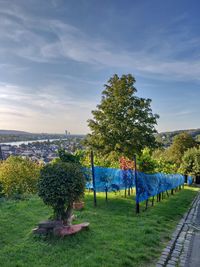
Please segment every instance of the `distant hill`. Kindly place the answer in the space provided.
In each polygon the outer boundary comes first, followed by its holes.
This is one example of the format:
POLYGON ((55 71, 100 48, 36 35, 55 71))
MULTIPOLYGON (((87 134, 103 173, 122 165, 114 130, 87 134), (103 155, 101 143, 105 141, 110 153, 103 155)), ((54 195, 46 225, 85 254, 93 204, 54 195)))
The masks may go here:
POLYGON ((0 130, 0 135, 31 135, 31 133, 23 131, 13 130, 0 130))
MULTIPOLYGON (((64 134, 58 134, 40 133, 32 133, 23 131, 13 130, 0 130, 0 143, 16 142, 21 141, 29 141, 36 140, 55 139, 66 138, 66 135, 64 134)), ((76 135, 70 135, 71 137, 75 136, 76 138, 76 135)), ((78 135, 77 137, 79 137, 78 135)))
POLYGON ((172 142, 174 137, 179 134, 183 132, 185 132, 191 135, 196 141, 200 142, 200 128, 196 129, 180 130, 179 130, 168 132, 163 132, 156 134, 156 138, 158 142, 162 143, 166 146, 172 145, 171 144, 172 142))

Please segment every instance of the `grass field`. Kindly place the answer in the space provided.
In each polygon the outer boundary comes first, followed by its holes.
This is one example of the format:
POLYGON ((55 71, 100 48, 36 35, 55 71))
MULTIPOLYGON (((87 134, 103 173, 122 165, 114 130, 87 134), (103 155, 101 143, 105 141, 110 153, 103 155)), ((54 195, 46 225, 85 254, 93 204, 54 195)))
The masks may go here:
POLYGON ((176 224, 187 209, 196 194, 196 189, 187 187, 169 198, 164 199, 161 203, 155 203, 155 207, 149 207, 147 211, 143 212, 138 216, 135 215, 135 205, 133 197, 125 199, 123 197, 110 194, 108 203, 106 203, 103 194, 98 194, 98 206, 94 209, 91 194, 86 193, 85 199, 86 205, 85 209, 76 213, 78 217, 76 223, 86 221, 90 222, 90 229, 73 236, 60 239, 34 237, 30 231, 36 226, 39 221, 47 219, 51 214, 51 210, 45 206, 39 198, 35 197, 28 200, 20 201, 10 201, 0 202, 0 267, 19 267, 23 266, 32 267, 43 267, 47 266, 54 267, 92 267, 103 266, 107 267, 150 266, 155 266, 155 263, 159 256, 162 249, 168 240, 176 224))

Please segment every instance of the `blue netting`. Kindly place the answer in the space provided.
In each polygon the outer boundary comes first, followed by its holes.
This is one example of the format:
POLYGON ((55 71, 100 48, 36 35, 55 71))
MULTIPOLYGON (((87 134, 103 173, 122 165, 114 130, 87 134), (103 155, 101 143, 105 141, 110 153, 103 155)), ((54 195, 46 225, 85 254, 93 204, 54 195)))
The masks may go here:
POLYGON ((190 176, 188 176, 187 179, 187 184, 190 185, 193 183, 193 178, 190 176))
MULTIPOLYGON (((141 202, 146 200, 150 197, 155 196, 160 193, 176 188, 179 186, 184 184, 184 176, 179 174, 165 174, 161 173, 151 174, 146 174, 141 172, 137 172, 137 192, 136 201, 141 202)), ((135 178, 133 170, 124 170, 112 168, 96 167, 98 166, 94 167, 95 183, 96 192, 117 191, 122 189, 126 189, 135 187, 135 178)), ((86 180, 86 189, 93 189, 92 176, 92 171, 88 168, 84 168, 84 172, 86 180)), ((188 181, 191 180, 188 176, 188 181)))
MULTIPOLYGON (((97 192, 114 191, 122 190, 123 189, 127 189, 135 186, 134 179, 134 174, 132 170, 123 170, 114 168, 94 167, 95 181, 95 187, 97 192)), ((86 169, 85 167, 86 187, 88 189, 93 189, 92 178, 92 174, 91 169, 86 169)))
POLYGON ((184 176, 179 174, 164 174, 160 173, 152 174, 146 174, 141 172, 137 172, 137 178, 138 176, 137 183, 137 192, 136 201, 139 202, 146 200, 150 197, 154 196, 158 194, 178 187, 179 186, 184 184, 184 176))

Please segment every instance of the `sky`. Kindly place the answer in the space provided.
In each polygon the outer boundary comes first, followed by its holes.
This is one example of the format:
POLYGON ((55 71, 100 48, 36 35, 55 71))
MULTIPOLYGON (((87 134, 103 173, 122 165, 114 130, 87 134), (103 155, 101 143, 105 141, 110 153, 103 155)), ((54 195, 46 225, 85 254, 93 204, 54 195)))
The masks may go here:
POLYGON ((131 73, 136 80, 137 95, 143 97, 152 99, 152 112, 160 115, 157 127, 158 132, 182 129, 200 128, 200 18, 199 14, 200 4, 199 0, 100 0, 0 0, 0 129, 11 129, 35 132, 63 133, 67 130, 72 133, 81 134, 88 133, 87 120, 92 117, 91 112, 101 100, 101 93, 105 84, 112 75, 116 73, 119 75, 131 73))

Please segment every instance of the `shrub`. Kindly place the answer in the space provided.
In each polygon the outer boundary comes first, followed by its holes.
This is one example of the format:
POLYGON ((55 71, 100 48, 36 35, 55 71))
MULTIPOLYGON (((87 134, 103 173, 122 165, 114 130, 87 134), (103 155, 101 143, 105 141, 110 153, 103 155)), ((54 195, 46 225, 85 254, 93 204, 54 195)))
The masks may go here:
POLYGON ((51 206, 54 211, 54 218, 58 220, 62 220, 67 221, 71 215, 72 208, 73 206, 73 202, 79 199, 84 193, 85 183, 83 174, 82 169, 80 164, 59 161, 55 162, 45 165, 41 171, 39 182, 39 195, 43 200, 45 204, 51 206))
POLYGON ((40 166, 35 163, 27 159, 24 159, 20 157, 10 156, 9 158, 4 161, 3 160, 0 164, 0 183, 2 188, 2 192, 1 193, 5 195, 7 197, 13 197, 17 196, 19 197, 20 195, 27 194, 36 193, 37 189, 37 185, 40 171, 40 166))
POLYGON ((58 151, 59 159, 63 162, 79 163, 79 158, 78 156, 74 156, 74 155, 66 151, 64 150, 66 149, 59 149, 58 151))

